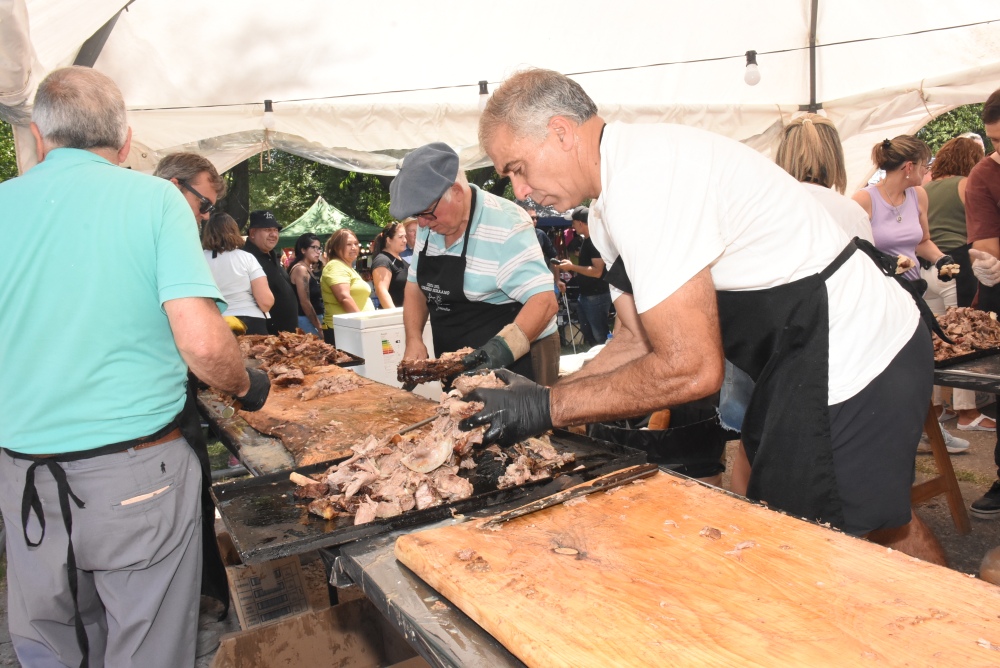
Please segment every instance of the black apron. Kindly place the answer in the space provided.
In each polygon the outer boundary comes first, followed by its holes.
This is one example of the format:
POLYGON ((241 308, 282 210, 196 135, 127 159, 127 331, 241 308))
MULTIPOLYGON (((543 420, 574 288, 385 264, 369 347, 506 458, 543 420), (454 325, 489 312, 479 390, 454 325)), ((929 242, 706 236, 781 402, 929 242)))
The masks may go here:
POLYGON ((788 513, 840 527, 844 524, 841 501, 837 489, 833 460, 828 400, 829 376, 829 333, 828 298, 825 281, 844 264, 857 248, 853 241, 821 272, 778 287, 751 291, 716 291, 725 358, 752 377, 755 386, 742 424, 742 441, 752 468, 746 496, 788 513))
POLYGON ((201 594, 218 600, 224 607, 218 619, 224 619, 228 614, 230 603, 228 578, 219 548, 215 530, 215 506, 210 491, 212 484, 211 467, 207 450, 207 442, 201 424, 201 416, 197 408, 196 397, 198 379, 189 371, 185 405, 180 416, 180 428, 184 437, 198 458, 202 475, 200 495, 202 514, 202 554, 203 564, 202 571, 201 594))
MULTIPOLYGON (((467 264, 466 255, 476 208, 476 193, 473 189, 470 210, 470 220, 465 232, 462 253, 459 257, 449 255, 427 256, 427 243, 418 255, 417 277, 418 285, 426 297, 435 352, 438 356, 467 346, 475 348, 481 347, 507 325, 513 322, 522 307, 522 303, 494 304, 467 300, 464 291, 464 278, 467 264)), ((530 354, 526 354, 509 367, 512 371, 533 380, 534 378, 530 354)))

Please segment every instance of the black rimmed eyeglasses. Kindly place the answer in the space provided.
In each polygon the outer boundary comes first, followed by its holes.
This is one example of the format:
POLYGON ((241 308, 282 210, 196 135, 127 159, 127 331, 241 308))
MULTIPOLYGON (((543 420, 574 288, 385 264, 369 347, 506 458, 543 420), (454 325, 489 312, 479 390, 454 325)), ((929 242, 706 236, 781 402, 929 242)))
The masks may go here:
POLYGON ((433 204, 429 210, 416 214, 413 217, 417 219, 424 218, 432 221, 437 219, 434 213, 442 198, 438 198, 433 204))
POLYGON ((210 200, 195 189, 186 182, 182 180, 178 180, 178 184, 184 189, 196 196, 200 202, 200 206, 199 210, 201 214, 210 214, 214 213, 216 209, 215 205, 210 200))

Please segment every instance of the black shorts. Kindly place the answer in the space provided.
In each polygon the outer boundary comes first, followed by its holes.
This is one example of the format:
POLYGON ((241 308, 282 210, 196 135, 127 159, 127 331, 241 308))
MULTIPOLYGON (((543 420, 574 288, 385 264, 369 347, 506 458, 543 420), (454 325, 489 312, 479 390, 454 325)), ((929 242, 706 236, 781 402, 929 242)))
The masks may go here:
POLYGON ((856 395, 844 402, 829 407, 834 465, 838 489, 843 505, 845 532, 860 536, 874 530, 903 526, 911 520, 910 492, 913 484, 916 451, 930 403, 933 381, 933 350, 929 329, 920 322, 912 337, 885 370, 856 395))

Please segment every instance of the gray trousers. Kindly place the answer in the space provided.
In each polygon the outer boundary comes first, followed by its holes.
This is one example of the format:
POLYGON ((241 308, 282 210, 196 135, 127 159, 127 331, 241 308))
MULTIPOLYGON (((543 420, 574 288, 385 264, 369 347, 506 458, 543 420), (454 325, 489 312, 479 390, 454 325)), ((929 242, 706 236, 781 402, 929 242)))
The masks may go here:
MULTIPOLYGON (((72 537, 78 572, 78 603, 90 645, 90 666, 186 667, 194 665, 200 595, 201 557, 200 467, 195 454, 183 438, 160 445, 61 464, 73 493, 86 505, 81 509, 72 504, 72 537)), ((27 546, 22 529, 21 506, 29 460, 16 459, 4 452, 0 457, 0 507, 7 532, 9 625, 13 646, 22 665, 28 668, 78 666, 82 658, 74 628, 74 609, 67 576, 67 539, 53 476, 45 466, 35 468, 35 486, 45 514, 44 537, 38 547, 27 546)), ((27 524, 28 537, 36 543, 43 532, 33 512, 27 524)))

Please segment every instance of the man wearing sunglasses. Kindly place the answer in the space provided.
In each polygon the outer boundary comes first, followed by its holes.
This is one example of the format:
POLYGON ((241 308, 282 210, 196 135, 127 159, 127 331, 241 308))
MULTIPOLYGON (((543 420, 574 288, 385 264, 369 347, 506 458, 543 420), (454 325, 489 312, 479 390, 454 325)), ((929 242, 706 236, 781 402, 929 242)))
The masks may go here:
POLYGON ((215 203, 226 194, 226 184, 210 161, 199 155, 192 153, 174 153, 163 158, 157 165, 154 175, 171 181, 181 192, 190 207, 199 225, 208 219, 215 210, 215 203))
POLYGON ((528 216, 517 205, 469 184, 459 167, 459 157, 448 145, 439 142, 420 147, 407 155, 400 170, 390 186, 390 215, 399 220, 415 216, 419 226, 404 297, 405 359, 426 359, 429 354, 422 340, 423 327, 430 316, 435 354, 439 355, 466 347, 477 349, 464 360, 466 368, 509 368, 526 377, 534 378, 531 355, 532 342, 554 336, 558 347, 555 318, 557 310, 552 275, 547 267, 528 216))

